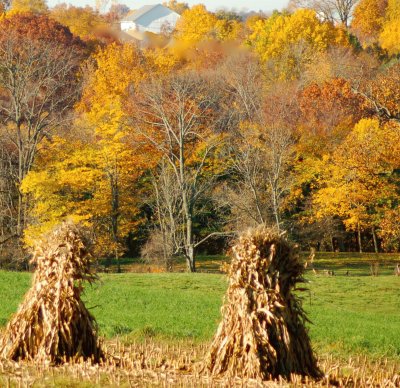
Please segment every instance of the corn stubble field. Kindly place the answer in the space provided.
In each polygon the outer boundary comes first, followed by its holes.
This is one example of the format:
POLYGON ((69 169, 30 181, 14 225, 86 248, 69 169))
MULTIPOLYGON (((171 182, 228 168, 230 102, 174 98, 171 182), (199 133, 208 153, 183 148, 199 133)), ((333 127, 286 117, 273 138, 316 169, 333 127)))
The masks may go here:
MULTIPOLYGON (((395 258, 385 257, 386 261, 381 267, 379 276, 373 278, 369 273, 369 262, 362 258, 354 257, 347 260, 343 255, 335 258, 323 255, 314 262, 317 274, 307 271, 309 293, 304 294, 303 304, 313 324, 309 325, 312 342, 318 356, 318 364, 324 375, 318 382, 310 379, 292 375, 290 384, 282 379, 262 383, 254 379, 244 379, 233 376, 221 379, 210 375, 203 363, 210 348, 211 339, 221 318, 219 310, 227 285, 222 275, 205 274, 111 274, 103 275, 99 284, 87 290, 85 302, 99 322, 100 334, 105 336, 102 347, 108 359, 99 365, 80 360, 55 367, 49 363, 0 361, 0 386, 9 387, 112 387, 175 386, 180 387, 239 386, 303 386, 400 387, 399 300, 397 294, 399 278, 392 275, 395 258), (336 276, 325 276, 326 270, 335 269, 336 276), (176 311, 175 317, 169 308, 176 311), (185 312, 189 319, 182 318, 185 312)), ((9 303, 1 304, 0 321, 2 327, 17 307, 30 284, 30 274, 24 273, 0 272, 0 297, 9 303)))
POLYGON ((282 379, 262 383, 254 379, 244 379, 234 376, 221 379, 213 377, 203 370, 202 362, 208 350, 208 344, 196 345, 179 344, 175 345, 158 344, 153 342, 139 343, 125 345, 118 341, 109 341, 104 348, 111 356, 108 362, 98 365, 87 362, 68 363, 58 367, 42 364, 1 361, 0 366, 1 375, 0 382, 2 387, 90 387, 94 386, 103 387, 141 387, 164 386, 191 387, 221 387, 226 386, 241 387, 245 386, 252 387, 272 387, 301 386, 318 387, 335 386, 358 387, 398 387, 400 383, 399 364, 393 361, 383 360, 371 361, 361 355, 340 361, 329 356, 320 358, 319 364, 325 375, 319 382, 293 375, 290 384, 282 379))

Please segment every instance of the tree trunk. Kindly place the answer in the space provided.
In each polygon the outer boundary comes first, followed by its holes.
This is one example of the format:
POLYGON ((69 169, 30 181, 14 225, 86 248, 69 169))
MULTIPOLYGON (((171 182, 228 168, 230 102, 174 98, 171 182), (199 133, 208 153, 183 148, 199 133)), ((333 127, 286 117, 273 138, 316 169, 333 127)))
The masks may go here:
POLYGON ((196 272, 195 253, 194 246, 192 243, 187 249, 186 259, 187 263, 187 267, 189 272, 196 272))
POLYGON ((187 262, 187 267, 189 272, 196 272, 195 261, 195 249, 193 241, 193 232, 192 219, 191 214, 188 207, 186 206, 187 204, 186 200, 184 200, 184 207, 186 215, 186 233, 185 250, 185 254, 187 262))
POLYGON ((330 239, 332 252, 335 252, 335 246, 334 237, 331 235, 330 239))
POLYGON ((375 227, 372 227, 372 231, 373 241, 374 245, 375 253, 379 253, 379 251, 377 239, 375 227))
POLYGON ((193 214, 193 203, 189 202, 187 188, 187 184, 185 170, 184 142, 184 138, 181 133, 180 147, 179 162, 180 162, 179 169, 179 174, 180 186, 182 198, 182 203, 184 215, 186 223, 186 232, 185 245, 184 249, 187 262, 188 272, 196 272, 195 261, 195 249, 193 239, 193 224, 192 220, 193 214))
MULTIPOLYGON (((23 224, 24 223, 23 216, 23 207, 24 197, 21 191, 21 184, 24 177, 23 158, 23 145, 19 135, 19 139, 18 144, 18 183, 17 181, 18 189, 18 201, 17 218, 16 233, 18 237, 21 237, 24 229, 23 224)), ((17 129, 18 135, 21 131, 21 130, 18 124, 17 129)))
POLYGON ((339 238, 338 241, 339 247, 339 251, 344 252, 345 250, 345 246, 343 240, 343 238, 339 238))
POLYGON ((273 214, 275 219, 276 227, 277 225, 277 230, 280 231, 280 225, 279 206, 279 201, 277 191, 277 182, 275 179, 272 186, 272 190, 273 210, 273 214))
POLYGON ((358 222, 357 227, 357 235, 359 247, 359 252, 361 253, 363 252, 362 248, 361 231, 360 225, 358 222))
POLYGON ((256 191, 253 184, 250 181, 249 185, 251 189, 252 194, 256 205, 257 213, 259 217, 260 224, 265 224, 265 221, 260 207, 260 203, 257 192, 256 191))
MULTIPOLYGON (((162 214, 162 202, 160 194, 159 186, 161 179, 157 179, 154 175, 153 177, 153 184, 156 202, 156 211, 158 222, 160 228, 162 239, 162 243, 163 263, 167 272, 172 272, 172 264, 171 249, 173 236, 174 220, 171 208, 169 201, 167 207, 169 218, 170 223, 169 228, 169 237, 168 234, 168 228, 165 213, 162 214)), ((165 195, 164 197, 164 203, 166 200, 165 195)))
POLYGON ((16 234, 19 238, 20 237, 22 236, 23 228, 23 194, 18 189, 18 200, 17 219, 16 234))
POLYGON ((117 273, 121 273, 122 271, 121 272, 121 267, 119 255, 118 254, 116 249, 116 253, 115 258, 117 262, 117 273))
POLYGON ((115 258, 117 262, 117 272, 121 274, 121 268, 119 255, 118 248, 119 237, 118 233, 119 233, 118 227, 119 209, 119 190, 118 173, 118 169, 117 162, 115 159, 115 164, 113 167, 113 171, 109 173, 110 184, 111 192, 111 224, 112 236, 114 241, 115 247, 115 258))

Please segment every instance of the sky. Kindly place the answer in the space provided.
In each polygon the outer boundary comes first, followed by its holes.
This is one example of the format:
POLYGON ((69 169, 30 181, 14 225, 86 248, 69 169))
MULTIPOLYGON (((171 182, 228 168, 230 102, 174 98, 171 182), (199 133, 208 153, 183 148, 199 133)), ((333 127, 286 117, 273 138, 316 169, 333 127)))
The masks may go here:
MULTIPOLYGON (((276 9, 280 10, 286 6, 289 0, 179 0, 185 2, 191 5, 202 3, 210 10, 212 11, 223 8, 240 10, 269 11, 276 9)), ((132 9, 137 9, 144 5, 162 3, 163 0, 118 0, 118 3, 125 4, 132 9)), ((65 2, 77 6, 82 6, 89 5, 93 7, 95 6, 95 0, 47 0, 48 6, 52 7, 57 4, 65 2)))

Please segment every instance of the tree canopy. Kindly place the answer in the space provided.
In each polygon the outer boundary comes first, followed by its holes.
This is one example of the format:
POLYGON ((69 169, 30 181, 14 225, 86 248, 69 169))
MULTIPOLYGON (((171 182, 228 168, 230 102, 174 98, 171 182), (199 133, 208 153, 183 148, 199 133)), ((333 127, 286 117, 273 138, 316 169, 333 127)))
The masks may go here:
POLYGON ((70 218, 83 223, 91 233, 99 255, 118 258, 127 253, 161 261, 168 271, 177 256, 185 257, 189 270, 196 270, 196 256, 200 251, 221 252, 230 236, 246 226, 269 224, 285 231, 304 248, 314 245, 324 249, 399 250, 400 232, 396 222, 400 200, 399 161, 400 106, 397 26, 400 13, 397 0, 324 2, 304 0, 279 13, 247 15, 226 10, 211 12, 203 5, 190 6, 173 0, 166 4, 182 15, 171 34, 151 35, 160 44, 147 44, 146 36, 139 42, 131 35, 109 28, 128 9, 121 7, 103 15, 92 9, 61 5, 50 10, 31 1, 29 10, 14 2, 15 11, 4 1, 0 24, 0 242, 14 241, 19 249, 62 220, 70 218), (99 39, 98 30, 110 35, 110 39, 99 39))

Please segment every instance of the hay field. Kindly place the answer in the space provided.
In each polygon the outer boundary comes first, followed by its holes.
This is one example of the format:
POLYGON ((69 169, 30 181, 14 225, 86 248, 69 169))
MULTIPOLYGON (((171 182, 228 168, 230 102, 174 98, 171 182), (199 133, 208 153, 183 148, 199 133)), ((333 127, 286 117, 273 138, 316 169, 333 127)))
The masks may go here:
MULTIPOLYGON (((65 366, 57 369, 39 366, 0 364, 1 386, 18 386, 23 380, 29 386, 65 386, 68 380, 68 386, 116 386, 119 380, 121 386, 140 386, 140 381, 147 381, 145 386, 170 384, 188 386, 194 382, 207 386, 210 382, 206 376, 199 377, 195 365, 202 357, 220 319, 219 311, 227 283, 222 275, 177 273, 171 274, 146 274, 125 273, 121 274, 102 274, 100 284, 88 289, 84 298, 99 323, 101 333, 106 339, 106 343, 114 354, 124 354, 127 359, 123 369, 111 364, 102 368, 87 366, 65 366)), ((305 308, 313 322, 309 329, 311 338, 325 373, 345 385, 351 385, 355 379, 364 379, 364 386, 369 378, 387 382, 385 386, 392 386, 400 372, 400 298, 399 294, 400 278, 392 275, 390 262, 382 270, 382 275, 374 277, 368 275, 368 268, 362 260, 358 263, 352 259, 349 277, 341 269, 345 264, 336 260, 326 264, 326 257, 314 264, 322 270, 332 265, 336 267, 336 276, 315 275, 308 272, 309 292, 303 293, 305 308)), ((0 325, 3 327, 29 287, 31 274, 26 273, 0 272, 0 325)))

